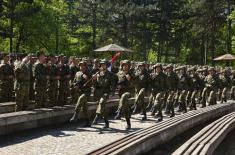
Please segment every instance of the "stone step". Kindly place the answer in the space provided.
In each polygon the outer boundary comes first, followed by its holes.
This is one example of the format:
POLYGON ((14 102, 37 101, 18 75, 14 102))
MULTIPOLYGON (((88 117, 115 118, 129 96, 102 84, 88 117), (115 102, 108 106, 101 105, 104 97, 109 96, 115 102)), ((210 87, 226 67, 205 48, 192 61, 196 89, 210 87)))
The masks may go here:
POLYGON ((204 128, 199 132, 191 138, 186 142, 172 154, 176 155, 187 155, 192 154, 192 155, 196 154, 203 155, 212 155, 214 151, 226 136, 227 134, 235 128, 235 112, 233 112, 229 114, 224 116, 221 118, 213 122, 204 128))
POLYGON ((235 110, 235 103, 230 101, 229 103, 223 104, 219 104, 211 106, 198 110, 191 111, 185 114, 177 116, 169 120, 162 122, 158 124, 142 130, 140 130, 119 140, 91 152, 88 154, 96 155, 100 154, 104 155, 113 154, 120 154, 124 155, 135 154, 143 154, 148 152, 154 148, 172 139, 176 136, 179 135, 185 131, 200 124, 213 119, 224 115, 235 110))

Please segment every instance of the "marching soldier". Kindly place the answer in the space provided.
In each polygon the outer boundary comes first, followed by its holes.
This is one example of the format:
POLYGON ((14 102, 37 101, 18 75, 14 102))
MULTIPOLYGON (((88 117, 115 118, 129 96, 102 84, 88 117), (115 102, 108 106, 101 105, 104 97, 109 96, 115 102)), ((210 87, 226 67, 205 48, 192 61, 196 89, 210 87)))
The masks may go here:
POLYGON ((35 88, 35 97, 36 107, 39 108, 45 107, 45 104, 47 99, 46 95, 47 85, 47 81, 49 78, 49 76, 47 74, 47 69, 45 65, 46 57, 44 53, 43 52, 39 52, 37 54, 38 60, 39 61, 35 64, 33 72, 35 79, 34 90, 35 88))
POLYGON ((131 123, 130 121, 131 115, 131 107, 129 103, 128 104, 128 100, 131 96, 131 92, 132 94, 134 91, 133 87, 134 81, 134 76, 130 70, 130 62, 127 60, 123 60, 121 66, 121 70, 117 73, 118 79, 117 88, 118 86, 118 92, 120 97, 119 104, 117 112, 117 114, 115 117, 115 119, 120 119, 121 114, 123 114, 126 120, 127 124, 126 128, 128 131, 131 127, 131 123))
POLYGON ((167 66, 166 70, 166 74, 168 79, 169 85, 169 94, 167 100, 167 107, 169 108, 170 112, 170 117, 174 117, 175 115, 174 109, 174 105, 176 104, 175 96, 177 92, 179 79, 178 75, 173 71, 173 65, 171 64, 167 66))
POLYGON ((202 81, 199 76, 198 74, 199 73, 197 72, 201 70, 198 70, 196 72, 194 66, 192 69, 191 67, 191 72, 192 72, 190 76, 191 76, 192 82, 192 94, 190 99, 190 103, 189 104, 190 110, 196 110, 196 96, 201 88, 202 88, 202 81))
POLYGON ((206 100, 207 94, 209 94, 208 101, 209 105, 213 105, 216 104, 216 91, 218 90, 219 84, 219 79, 217 75, 216 74, 214 67, 211 67, 208 69, 209 75, 206 76, 205 81, 205 88, 203 90, 202 97, 200 103, 202 107, 205 107, 206 105, 206 100))
POLYGON ((16 84, 16 90, 15 88, 16 94, 16 111, 19 111, 26 110, 27 107, 29 103, 29 97, 30 91, 29 93, 30 87, 30 68, 28 62, 30 58, 28 57, 30 56, 26 56, 18 66, 17 65, 15 70, 16 84))
POLYGON ((231 88, 232 84, 232 81, 230 77, 231 74, 229 68, 225 68, 222 72, 222 76, 219 78, 221 78, 222 94, 221 103, 226 102, 227 102, 227 91, 231 88))
POLYGON ((73 86, 72 85, 74 79, 76 74, 79 70, 78 61, 78 59, 74 57, 72 57, 71 60, 72 61, 70 67, 71 76, 70 85, 71 92, 72 102, 74 104, 76 104, 77 98, 78 100, 78 95, 75 90, 73 86))
POLYGON ((149 89, 150 76, 145 67, 145 63, 143 62, 142 62, 138 64, 138 71, 137 71, 135 76, 136 80, 136 89, 137 95, 135 99, 133 114, 135 114, 139 108, 140 110, 141 108, 143 115, 143 116, 142 120, 146 120, 147 118, 146 112, 147 104, 144 99, 144 98, 147 93, 149 89))
POLYGON ((232 87, 230 92, 231 98, 231 100, 235 100, 235 72, 233 69, 232 74, 232 78, 231 76, 232 83, 232 87))
POLYGON ((105 124, 104 128, 109 128, 109 122, 107 118, 106 103, 109 96, 112 91, 116 91, 112 88, 114 88, 113 77, 112 73, 107 70, 108 65, 108 61, 104 60, 103 59, 100 63, 100 71, 97 72, 94 76, 94 84, 97 89, 98 94, 97 95, 98 100, 99 98, 98 105, 96 112, 96 115, 94 119, 93 124, 97 124, 97 122, 100 117, 104 119, 105 124))
POLYGON ((185 66, 182 66, 178 69, 180 70, 179 79, 179 89, 180 93, 179 98, 179 111, 183 111, 185 113, 187 112, 187 108, 186 101, 187 94, 190 89, 191 88, 192 88, 191 84, 192 84, 190 76, 186 73, 186 68, 185 66))
POLYGON ((91 94, 91 82, 88 81, 91 79, 91 74, 88 69, 87 67, 87 63, 85 61, 81 61, 80 63, 79 61, 80 71, 76 73, 74 80, 73 85, 76 91, 79 95, 76 106, 75 107, 75 111, 72 118, 70 120, 71 122, 75 122, 77 121, 79 112, 83 111, 83 112, 86 122, 85 126, 88 127, 90 126, 90 121, 88 115, 87 107, 87 103, 88 99, 91 94))
POLYGON ((162 121, 163 119, 162 111, 164 99, 164 96, 166 92, 168 89, 169 85, 167 81, 167 77, 165 73, 163 73, 163 69, 161 64, 159 63, 158 63, 153 67, 155 70, 155 74, 154 72, 151 76, 152 79, 153 93, 156 97, 155 98, 153 108, 151 114, 153 116, 155 116, 156 111, 158 111, 157 118, 158 116, 158 121, 162 121))

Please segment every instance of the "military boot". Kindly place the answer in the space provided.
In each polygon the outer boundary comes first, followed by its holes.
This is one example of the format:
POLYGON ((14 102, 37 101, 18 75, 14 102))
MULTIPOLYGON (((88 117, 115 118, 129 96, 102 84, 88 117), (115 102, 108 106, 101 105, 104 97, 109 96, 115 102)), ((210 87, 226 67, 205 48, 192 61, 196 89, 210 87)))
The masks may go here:
POLYGON ((187 108, 186 103, 182 103, 182 107, 183 113, 187 113, 187 108))
POLYGON ((78 119, 78 113, 79 112, 75 111, 71 119, 70 118, 70 122, 76 122, 78 119))
POLYGON ((130 119, 126 119, 127 123, 126 130, 130 130, 131 128, 131 124, 130 119))
POLYGON ((158 114, 159 118, 158 116, 158 120, 159 122, 163 120, 163 118, 162 111, 159 111, 158 114))
POLYGON ((143 114, 142 121, 148 120, 147 119, 146 111, 143 111, 143 114))
POLYGON ((175 116, 174 107, 171 111, 170 119, 171 118, 175 116))
POLYGON ((87 118, 85 119, 85 123, 84 127, 91 127, 91 124, 89 118, 87 118))
POLYGON ((109 121, 105 118, 104 117, 105 126, 102 128, 109 128, 109 121))

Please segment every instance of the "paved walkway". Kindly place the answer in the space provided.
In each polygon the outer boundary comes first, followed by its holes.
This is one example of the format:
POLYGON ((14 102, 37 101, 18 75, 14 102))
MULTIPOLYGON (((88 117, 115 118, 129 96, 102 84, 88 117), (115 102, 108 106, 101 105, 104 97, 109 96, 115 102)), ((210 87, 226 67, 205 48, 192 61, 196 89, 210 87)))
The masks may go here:
MULTIPOLYGON (((157 124, 156 119, 148 115, 148 120, 143 122, 141 120, 141 115, 133 115, 131 120, 132 124, 132 128, 129 132, 125 130, 126 123, 124 119, 120 120, 110 120, 110 129, 102 129, 104 123, 100 121, 100 124, 90 128, 83 128, 81 124, 66 124, 50 127, 46 127, 39 129, 35 129, 3 137, 0 137, 0 155, 60 155, 65 155, 84 154, 88 153, 93 150, 103 146, 107 144, 123 137, 131 133, 140 129, 145 128, 157 124)), ((171 119, 167 116, 165 116, 164 120, 171 119)))

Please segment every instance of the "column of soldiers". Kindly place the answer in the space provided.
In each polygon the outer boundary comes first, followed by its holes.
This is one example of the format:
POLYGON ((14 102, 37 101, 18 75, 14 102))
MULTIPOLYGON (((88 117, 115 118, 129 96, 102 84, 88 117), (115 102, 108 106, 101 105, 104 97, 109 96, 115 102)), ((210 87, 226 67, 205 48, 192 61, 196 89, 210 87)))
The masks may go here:
POLYGON ((216 104, 218 100, 223 103, 230 99, 235 100, 235 72, 228 68, 218 70, 218 68, 203 66, 186 66, 169 64, 165 65, 158 63, 154 65, 143 62, 136 63, 126 60, 120 61, 120 68, 118 69, 116 63, 111 70, 107 70, 111 62, 104 60, 95 59, 92 61, 88 59, 79 59, 75 57, 68 59, 63 55, 56 56, 51 54, 47 56, 42 52, 38 52, 36 56, 32 55, 19 55, 13 60, 11 55, 5 54, 2 55, 2 62, 0 66, 0 102, 8 102, 13 101, 15 95, 16 107, 16 111, 28 110, 34 99, 36 108, 59 106, 67 104, 75 104, 75 111, 73 116, 70 121, 77 122, 79 113, 83 113, 86 122, 85 126, 90 126, 97 123, 100 118, 105 122, 104 128, 109 128, 108 112, 106 108, 107 100, 117 92, 120 98, 114 119, 120 119, 123 115, 127 124, 126 129, 131 129, 131 114, 141 113, 143 121, 147 120, 147 111, 149 110, 152 116, 156 117, 158 121, 163 121, 163 108, 169 117, 174 117, 176 106, 178 112, 186 113, 189 110, 197 110, 197 104, 203 107, 216 104), (91 95, 98 104, 95 117, 92 122, 89 116, 88 111, 88 101, 91 100, 91 95), (129 99, 135 96, 134 104, 130 104, 129 99))

